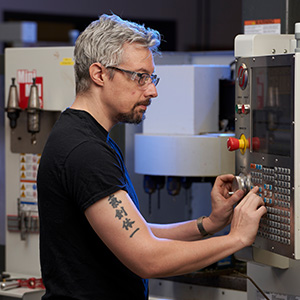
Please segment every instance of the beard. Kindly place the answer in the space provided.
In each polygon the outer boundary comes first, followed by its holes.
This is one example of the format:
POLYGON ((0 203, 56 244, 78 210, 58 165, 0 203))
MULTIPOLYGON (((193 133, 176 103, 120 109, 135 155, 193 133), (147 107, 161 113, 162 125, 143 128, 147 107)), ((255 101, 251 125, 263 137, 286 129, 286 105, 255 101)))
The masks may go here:
POLYGON ((118 114, 117 118, 119 122, 124 123, 136 124, 140 124, 145 118, 145 110, 144 110, 138 107, 141 105, 145 105, 146 106, 150 105, 151 101, 150 99, 146 101, 145 101, 135 104, 131 111, 127 113, 122 113, 118 114))

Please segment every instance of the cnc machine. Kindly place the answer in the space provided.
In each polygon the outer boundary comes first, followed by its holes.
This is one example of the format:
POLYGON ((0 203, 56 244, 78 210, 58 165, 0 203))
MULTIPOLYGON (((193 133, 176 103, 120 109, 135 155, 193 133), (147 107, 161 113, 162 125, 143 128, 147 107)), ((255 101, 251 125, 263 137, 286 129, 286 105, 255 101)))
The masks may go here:
MULTIPOLYGON (((298 280, 300 252, 299 244, 300 240, 299 206, 300 200, 300 168, 299 146, 300 128, 300 75, 300 23, 295 26, 295 35, 245 35, 237 36, 235 40, 236 72, 236 94, 235 115, 236 119, 235 138, 229 138, 227 145, 230 151, 236 150, 236 188, 240 188, 247 192, 255 186, 259 186, 259 193, 265 203, 268 213, 262 218, 256 239, 252 248, 246 250, 238 255, 248 257, 249 262, 247 266, 248 274, 260 287, 270 299, 299 299, 300 295, 298 280)), ((248 299, 265 299, 250 282, 247 287, 248 299)))

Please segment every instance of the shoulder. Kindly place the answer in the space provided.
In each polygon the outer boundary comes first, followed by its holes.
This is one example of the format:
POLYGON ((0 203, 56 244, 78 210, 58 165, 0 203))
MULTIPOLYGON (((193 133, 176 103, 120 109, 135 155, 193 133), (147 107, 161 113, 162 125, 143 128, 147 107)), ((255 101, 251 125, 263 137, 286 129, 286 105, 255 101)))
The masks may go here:
POLYGON ((115 150, 108 144, 104 141, 91 139, 82 142, 72 149, 69 153, 66 158, 65 165, 66 168, 75 168, 83 170, 91 169, 97 170, 105 168, 120 168, 120 163, 118 157, 115 153, 115 150))

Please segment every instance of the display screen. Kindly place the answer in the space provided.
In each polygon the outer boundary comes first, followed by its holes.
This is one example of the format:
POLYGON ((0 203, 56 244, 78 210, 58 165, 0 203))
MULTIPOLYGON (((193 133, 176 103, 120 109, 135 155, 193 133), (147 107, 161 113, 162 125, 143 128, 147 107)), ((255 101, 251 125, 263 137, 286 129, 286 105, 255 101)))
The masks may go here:
POLYGON ((252 69, 252 93, 251 102, 253 122, 253 151, 263 153, 286 156, 291 156, 292 126, 293 97, 292 78, 292 68, 289 66, 281 66, 279 67, 260 67, 252 69))

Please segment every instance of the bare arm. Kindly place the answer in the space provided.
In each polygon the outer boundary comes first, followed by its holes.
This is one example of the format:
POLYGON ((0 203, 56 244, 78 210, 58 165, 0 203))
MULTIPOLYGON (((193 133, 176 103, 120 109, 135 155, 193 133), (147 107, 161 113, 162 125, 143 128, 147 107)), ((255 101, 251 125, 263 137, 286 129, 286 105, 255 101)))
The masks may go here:
MULTIPOLYGON (((102 199, 91 206, 86 211, 87 218, 97 234, 110 249, 120 260, 125 265, 135 273, 144 278, 178 275, 198 270, 219 260, 241 249, 246 246, 251 245, 254 240, 257 231, 260 218, 265 212, 262 199, 251 192, 244 198, 236 209, 235 215, 233 219, 231 232, 226 236, 212 238, 200 241, 183 241, 171 239, 159 238, 152 233, 151 229, 135 207, 128 195, 125 191, 120 190, 112 196, 102 199), (117 203, 117 206, 113 206, 112 203, 117 203)), ((193 222, 188 222, 187 227, 192 226, 193 222)), ((193 230, 196 230, 195 225, 193 230)))
MULTIPOLYGON (((234 176, 230 174, 226 174, 217 177, 211 193, 212 210, 211 214, 207 218, 203 219, 203 226, 208 233, 213 234, 219 231, 231 222, 233 213, 233 207, 244 195, 243 191, 239 190, 230 196, 231 186, 234 176)), ((191 221, 169 224, 149 224, 150 227, 153 233, 156 237, 173 239, 177 240, 188 241, 198 240, 203 238, 199 232, 197 225, 197 220, 191 220, 191 221)))
POLYGON ((203 238, 200 233, 197 226, 197 220, 190 220, 190 221, 174 223, 170 224, 156 224, 148 223, 149 227, 154 235, 159 238, 163 238, 176 240, 187 241, 194 241, 199 240, 203 238))

